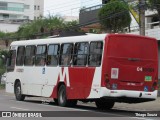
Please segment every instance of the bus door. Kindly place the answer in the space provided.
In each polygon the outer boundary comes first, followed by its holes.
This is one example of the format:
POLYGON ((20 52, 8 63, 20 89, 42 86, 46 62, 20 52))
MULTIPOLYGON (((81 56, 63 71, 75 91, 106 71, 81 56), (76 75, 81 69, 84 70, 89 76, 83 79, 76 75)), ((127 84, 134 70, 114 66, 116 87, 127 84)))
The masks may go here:
POLYGON ((42 87, 45 83, 45 75, 46 71, 45 67, 46 57, 47 46, 45 45, 38 45, 36 49, 34 48, 32 49, 35 49, 35 56, 34 53, 32 57, 29 58, 35 60, 32 62, 34 62, 33 64, 35 65, 31 66, 25 67, 28 68, 28 78, 26 79, 30 79, 27 81, 29 81, 28 83, 30 87, 29 92, 30 95, 34 95, 41 96, 42 94, 42 87), (32 76, 29 76, 30 75, 32 76))

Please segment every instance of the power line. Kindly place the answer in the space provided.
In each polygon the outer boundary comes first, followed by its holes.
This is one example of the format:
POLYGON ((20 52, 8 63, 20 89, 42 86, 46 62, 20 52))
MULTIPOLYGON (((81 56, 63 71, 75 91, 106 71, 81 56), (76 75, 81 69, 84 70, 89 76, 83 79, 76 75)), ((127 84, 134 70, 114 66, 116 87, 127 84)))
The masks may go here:
MULTIPOLYGON (((65 9, 67 10, 59 11, 60 12, 66 12, 69 13, 70 11, 70 9, 65 9), (67 11, 68 11, 69 12, 67 12, 67 11)), ((73 8, 75 9, 73 10, 78 9, 77 11, 82 7, 77 7, 79 8, 73 8)), ((86 3, 90 1, 90 0, 86 1, 81 3, 86 3)), ((91 4, 87 4, 90 5, 91 5, 91 6, 95 4, 95 2, 91 4)), ((35 15, 33 14, 26 14, 29 15, 35 15)), ((74 12, 76 11, 72 12, 72 14, 77 12, 74 12)), ((111 4, 113 3, 109 3, 107 4, 111 4)), ((11 25, 7 25, 5 26, 9 26, 11 25)), ((53 10, 55 9, 50 9, 53 10)), ((37 12, 39 12, 38 10, 37 12)), ((73 3, 73 5, 74 5, 74 4, 73 3)), ((34 11, 33 10, 33 12, 34 12, 34 11)), ((6 22, 6 24, 7 24, 7 23, 6 22)), ((22 24, 23 24, 23 23, 22 22, 22 24)))
MULTIPOLYGON (((44 11, 42 12, 46 12, 50 10, 55 10, 63 8, 68 7, 75 5, 78 5, 80 3, 75 3, 77 4, 72 4, 68 5, 64 4, 66 5, 62 7, 57 7, 53 9, 42 10, 44 11)), ((39 11, 34 11, 30 14, 27 15, 35 15, 36 14, 37 16, 38 13, 39 11), (38 12, 36 13, 34 12, 38 12)), ((88 1, 82 2, 85 3, 90 2, 90 0, 86 0, 88 1)), ((71 9, 70 8, 70 10, 71 10, 71 9)), ((62 10, 62 12, 63 12, 63 11, 62 10)))
MULTIPOLYGON (((66 9, 62 11, 58 11, 61 12, 65 12, 69 13, 70 11, 70 9, 66 9)), ((78 9, 77 11, 81 8, 79 7, 75 8, 72 9, 75 9, 73 10, 78 9)), ((34 14, 26 14, 29 15, 35 15, 34 12, 35 11, 31 12, 34 14)), ((86 1, 82 3, 86 3, 90 1, 90 0, 86 1)), ((89 5, 95 4, 96 3, 93 3, 89 5)), ((75 13, 77 12, 72 12, 72 14, 75 13)), ((52 9, 50 10, 54 10, 56 9, 52 9)), ((11 25, 7 25, 5 26, 9 26, 11 25)), ((74 5, 76 4, 71 4, 74 5)), ((7 24, 9 23, 4 23, 7 24)), ((46 9, 45 11, 47 11, 46 9)), ((38 12, 40 11, 36 11, 38 12)), ((61 6, 61 8, 62 8, 62 7, 61 6)), ((38 14, 39 13, 37 13, 37 14, 38 14)), ((22 24, 23 24, 23 23, 22 22, 22 24)))

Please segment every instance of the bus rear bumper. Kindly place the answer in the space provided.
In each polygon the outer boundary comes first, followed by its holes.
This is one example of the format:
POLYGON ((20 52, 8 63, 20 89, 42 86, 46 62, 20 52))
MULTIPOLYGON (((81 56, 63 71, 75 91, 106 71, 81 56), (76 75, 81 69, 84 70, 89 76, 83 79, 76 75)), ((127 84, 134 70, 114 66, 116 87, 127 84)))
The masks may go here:
POLYGON ((146 100, 145 99, 149 101, 154 100, 157 98, 158 92, 157 90, 156 90, 152 92, 137 91, 125 90, 110 90, 104 87, 103 88, 102 86, 101 91, 100 97, 117 98, 131 98, 138 99, 142 99, 146 100))

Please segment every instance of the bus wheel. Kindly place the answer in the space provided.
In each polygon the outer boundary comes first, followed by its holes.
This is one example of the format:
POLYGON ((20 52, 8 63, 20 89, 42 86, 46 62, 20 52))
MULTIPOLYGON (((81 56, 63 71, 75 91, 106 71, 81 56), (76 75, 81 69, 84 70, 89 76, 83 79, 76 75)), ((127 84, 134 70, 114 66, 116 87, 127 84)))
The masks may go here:
POLYGON ((61 85, 58 91, 58 100, 56 98, 55 103, 56 101, 57 100, 58 105, 64 107, 68 106, 69 107, 75 107, 77 104, 77 100, 67 100, 66 89, 65 85, 61 85))
POLYGON ((95 102, 98 109, 107 110, 111 109, 114 105, 116 103, 113 101, 107 101, 107 99, 105 99, 99 98, 101 99, 97 99, 95 102))
POLYGON ((61 85, 58 91, 58 105, 63 107, 67 106, 67 102, 66 89, 65 85, 61 85))
POLYGON ((15 94, 16 100, 21 101, 23 101, 25 99, 25 95, 22 95, 21 92, 21 86, 20 82, 17 82, 15 86, 15 94))

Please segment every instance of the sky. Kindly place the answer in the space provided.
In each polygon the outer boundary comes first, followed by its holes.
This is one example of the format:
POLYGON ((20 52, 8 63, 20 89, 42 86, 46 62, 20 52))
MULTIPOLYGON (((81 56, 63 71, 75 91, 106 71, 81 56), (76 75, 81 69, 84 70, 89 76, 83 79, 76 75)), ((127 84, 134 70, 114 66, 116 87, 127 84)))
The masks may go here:
MULTIPOLYGON (((85 7, 83 6, 88 7, 89 7, 101 4, 102 2, 102 0, 44 0, 44 15, 47 16, 48 14, 52 15, 67 16, 79 16, 79 14, 80 8, 85 7)), ((131 23, 132 25, 130 26, 138 26, 138 25, 134 19, 133 17, 132 19, 132 23, 131 23)))
POLYGON ((54 15, 69 16, 78 16, 80 7, 80 0, 44 0, 44 14, 47 15, 49 14, 54 15))
POLYGON ((84 6, 88 7, 96 5, 101 3, 102 0, 44 0, 44 12, 45 16, 49 14, 54 15, 69 16, 78 16, 79 14, 80 7, 81 8, 84 6))

